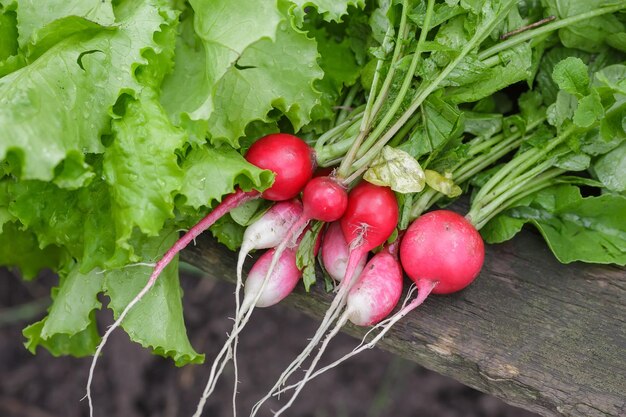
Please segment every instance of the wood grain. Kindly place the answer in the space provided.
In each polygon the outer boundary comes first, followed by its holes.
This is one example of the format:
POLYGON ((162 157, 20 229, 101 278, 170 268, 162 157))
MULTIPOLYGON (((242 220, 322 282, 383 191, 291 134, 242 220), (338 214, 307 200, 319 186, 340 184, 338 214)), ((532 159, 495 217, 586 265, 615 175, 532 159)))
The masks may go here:
MULTIPOLYGON (((381 343, 380 347, 480 390, 494 395, 511 404, 548 416, 626 416, 626 269, 618 267, 579 264, 561 265, 553 257, 539 237, 530 232, 525 231, 510 242, 488 247, 484 268, 478 279, 463 292, 449 296, 434 296, 396 325, 381 343)), ((211 239, 205 238, 183 252, 183 260, 196 266, 216 278, 234 281, 235 255, 211 239)), ((314 317, 321 318, 331 298, 319 285, 308 295, 301 287, 285 301, 289 304, 314 317)), ((347 325, 346 332, 360 338, 366 329, 347 325)))

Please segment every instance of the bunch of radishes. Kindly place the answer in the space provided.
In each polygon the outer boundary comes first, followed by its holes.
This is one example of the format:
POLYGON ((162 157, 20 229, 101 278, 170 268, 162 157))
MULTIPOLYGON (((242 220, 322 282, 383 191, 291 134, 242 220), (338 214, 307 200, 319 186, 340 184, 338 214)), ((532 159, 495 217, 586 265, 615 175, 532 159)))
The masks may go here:
MULTIPOLYGON (((292 291, 301 277, 301 272, 296 265, 296 250, 302 234, 311 220, 329 223, 321 242, 322 260, 330 276, 339 282, 336 295, 319 328, 307 347, 286 370, 265 398, 274 394, 320 342, 332 325, 337 323, 325 343, 349 320, 357 325, 368 326, 377 324, 391 313, 401 297, 403 270, 417 284, 418 296, 387 321, 382 332, 412 309, 420 305, 429 293, 448 293, 460 290, 471 283, 481 270, 484 254, 483 243, 476 229, 460 215, 445 210, 433 211, 421 217, 411 225, 400 240, 388 241, 398 226, 398 205, 395 194, 390 188, 360 181, 351 190, 341 178, 332 175, 313 177, 316 164, 314 152, 303 140, 289 134, 272 134, 255 141, 246 154, 246 159, 258 167, 272 171, 275 176, 273 185, 262 193, 237 191, 227 197, 209 214, 180 238, 155 266, 149 281, 106 332, 94 358, 89 378, 90 383, 98 356, 110 334, 121 322, 134 305, 142 299, 174 256, 229 211, 252 199, 261 198, 276 202, 264 215, 246 229, 237 266, 236 312, 233 329, 213 364, 208 382, 195 415, 199 416, 221 372, 236 348, 238 335, 249 319, 254 307, 265 307, 278 303, 292 291), (242 301, 240 295, 243 263, 249 251, 270 249, 259 257, 248 275, 242 301), (383 248, 367 262, 369 252, 379 247, 383 248)), ((322 348, 302 383, 310 378, 322 348)), ((252 415, 258 411, 261 401, 253 408, 252 415)))

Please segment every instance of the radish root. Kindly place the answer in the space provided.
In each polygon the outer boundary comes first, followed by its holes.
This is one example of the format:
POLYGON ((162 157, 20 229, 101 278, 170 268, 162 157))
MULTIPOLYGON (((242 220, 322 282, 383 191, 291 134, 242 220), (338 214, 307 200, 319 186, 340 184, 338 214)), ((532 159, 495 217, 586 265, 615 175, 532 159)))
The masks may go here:
MULTIPOLYGON (((230 336, 226 341, 222 349, 216 358, 212 366, 210 376, 202 396, 199 402, 195 413, 192 417, 200 417, 207 399, 211 394, 215 386, 217 380, 221 374, 226 364, 230 358, 227 356, 222 359, 226 350, 231 348, 231 344, 234 346, 232 351, 236 352, 237 342, 238 335, 248 322, 250 317, 268 282, 279 260, 281 255, 288 246, 293 243, 294 232, 300 232, 309 220, 304 221, 298 221, 291 227, 283 240, 276 249, 271 261, 269 268, 264 278, 260 289, 251 302, 241 304, 241 308, 236 313, 233 326, 233 330, 230 336), (217 372, 218 363, 220 364, 217 372)), ((236 398, 237 381, 235 380, 233 398, 233 407, 235 407, 234 402, 236 398)), ((236 358, 233 357, 233 362, 236 363, 236 358)))
POLYGON ((307 376, 302 381, 285 387, 275 395, 295 388, 299 389, 300 386, 305 384, 309 380, 317 377, 329 370, 339 365, 350 358, 366 350, 371 349, 380 341, 393 326, 397 322, 413 310, 423 303, 437 283, 432 281, 422 281, 418 287, 418 295, 414 300, 409 303, 408 302, 415 290, 414 286, 411 287, 400 310, 386 320, 382 321, 365 335, 360 344, 347 354, 326 366, 313 373, 307 372, 307 376), (382 326, 382 330, 369 342, 364 344, 365 339, 374 329, 382 326))
POLYGON ((86 388, 86 395, 89 405, 89 413, 90 417, 94 416, 93 401, 91 394, 91 386, 97 361, 111 333, 118 328, 131 310, 148 292, 153 287, 162 271, 166 268, 178 253, 186 247, 189 243, 215 223, 215 221, 236 207, 247 201, 257 198, 261 195, 256 191, 244 192, 239 190, 234 193, 226 196, 220 204, 178 240, 174 244, 163 256, 156 264, 153 271, 146 284, 124 309, 115 322, 108 328, 103 337, 94 354, 90 368, 86 388))
MULTIPOLYGON (((299 367, 320 342, 326 332, 337 318, 345 305, 349 290, 357 280, 359 276, 347 276, 339 283, 339 290, 337 294, 334 298, 319 327, 309 343, 292 363, 285 369, 269 392, 252 407, 250 417, 254 417, 265 402, 274 395, 274 392, 287 382, 287 380, 299 367)), ((353 271, 362 256, 367 254, 357 250, 353 254, 350 258, 347 271, 353 271)))

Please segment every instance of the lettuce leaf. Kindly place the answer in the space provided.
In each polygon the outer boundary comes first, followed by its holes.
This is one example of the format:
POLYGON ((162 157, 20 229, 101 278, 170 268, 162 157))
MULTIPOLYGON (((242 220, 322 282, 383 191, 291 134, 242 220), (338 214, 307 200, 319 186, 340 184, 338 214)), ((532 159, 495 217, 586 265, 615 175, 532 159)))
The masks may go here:
POLYGON ((70 154, 101 153, 105 150, 99 136, 109 131, 112 108, 122 93, 135 94, 142 89, 135 76, 135 69, 148 61, 141 55, 148 49, 161 49, 155 40, 155 34, 161 30, 161 26, 175 23, 173 11, 166 9, 155 0, 138 3, 126 12, 117 29, 113 31, 103 28, 98 32, 79 32, 58 43, 31 64, 0 79, 0 150, 0 159, 6 158, 9 152, 14 153, 21 162, 20 177, 26 179, 53 180, 55 167, 70 154))
POLYGON ((278 114, 286 116, 296 131, 310 120, 311 110, 319 100, 321 94, 314 89, 314 82, 323 78, 323 73, 317 62, 318 52, 315 41, 293 26, 278 5, 267 2, 245 1, 237 7, 230 7, 227 0, 210 5, 204 0, 191 1, 195 14, 192 22, 190 16, 181 26, 181 36, 177 43, 175 71, 164 81, 162 101, 173 119, 191 131, 194 139, 200 141, 208 134, 213 144, 227 143, 235 147, 239 147, 239 139, 245 135, 247 126, 253 121, 271 122, 277 119, 274 109, 279 110, 278 114), (216 8, 223 12, 213 13, 216 8), (243 28, 240 22, 246 22, 243 28))
MULTIPOLYGON (((23 333, 27 339, 26 346, 33 354, 38 346, 42 346, 55 355, 65 355, 84 356, 93 354, 100 341, 94 313, 101 305, 97 298, 99 293, 103 293, 110 298, 109 306, 117 317, 139 290, 143 287, 151 272, 151 268, 143 266, 130 266, 124 269, 106 271, 94 270, 83 275, 76 266, 66 276, 62 276, 59 285, 53 292, 54 302, 44 319, 26 328, 23 333)), ((172 358, 178 366, 190 363, 201 363, 205 356, 197 353, 191 346, 186 333, 182 312, 181 291, 177 274, 178 263, 176 259, 165 269, 149 294, 132 310, 122 324, 131 339, 145 347, 151 347, 156 354, 172 358)), ((150 262, 159 257, 177 240, 177 232, 167 227, 160 236, 145 240, 140 246, 140 256, 143 261, 150 262)))

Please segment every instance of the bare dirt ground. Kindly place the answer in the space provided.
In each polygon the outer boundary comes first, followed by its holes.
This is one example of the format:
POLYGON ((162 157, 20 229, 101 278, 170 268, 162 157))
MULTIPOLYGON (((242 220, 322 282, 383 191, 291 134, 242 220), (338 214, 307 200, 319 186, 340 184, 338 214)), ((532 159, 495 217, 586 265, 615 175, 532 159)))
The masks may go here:
MULTIPOLYGON (((499 400, 380 350, 374 349, 352 359, 309 384, 287 415, 305 417, 532 417, 537 415, 508 405, 499 400)), ((82 400, 90 358, 55 358, 41 349, 35 357, 23 347, 21 329, 27 324, 41 318, 49 299, 49 290, 57 281, 49 274, 34 282, 24 283, 8 271, 0 269, 0 417, 80 417, 88 415, 87 403, 82 400)), ((176 368, 171 361, 157 357, 130 341, 123 331, 117 331, 111 339, 99 364, 94 383, 94 394, 97 417, 168 417, 191 416, 206 381, 208 365, 176 368)), ((239 355, 240 391, 237 415, 244 416, 255 402, 263 395, 287 364, 297 355, 317 326, 316 322, 292 309, 276 306, 257 310, 240 340, 239 355)), ((233 307, 232 285, 196 276, 186 276, 182 278, 187 326, 193 346, 212 359, 220 348, 230 327, 233 307)), ((204 416, 221 417, 231 416, 232 368, 228 367, 215 392, 206 405, 204 416)), ((353 348, 358 341, 346 335, 339 335, 325 358, 337 357, 353 348)), ((102 328, 112 322, 110 312, 100 312, 99 323, 102 328)), ((270 408, 276 409, 278 402, 273 402, 261 415, 270 416, 270 408)))

